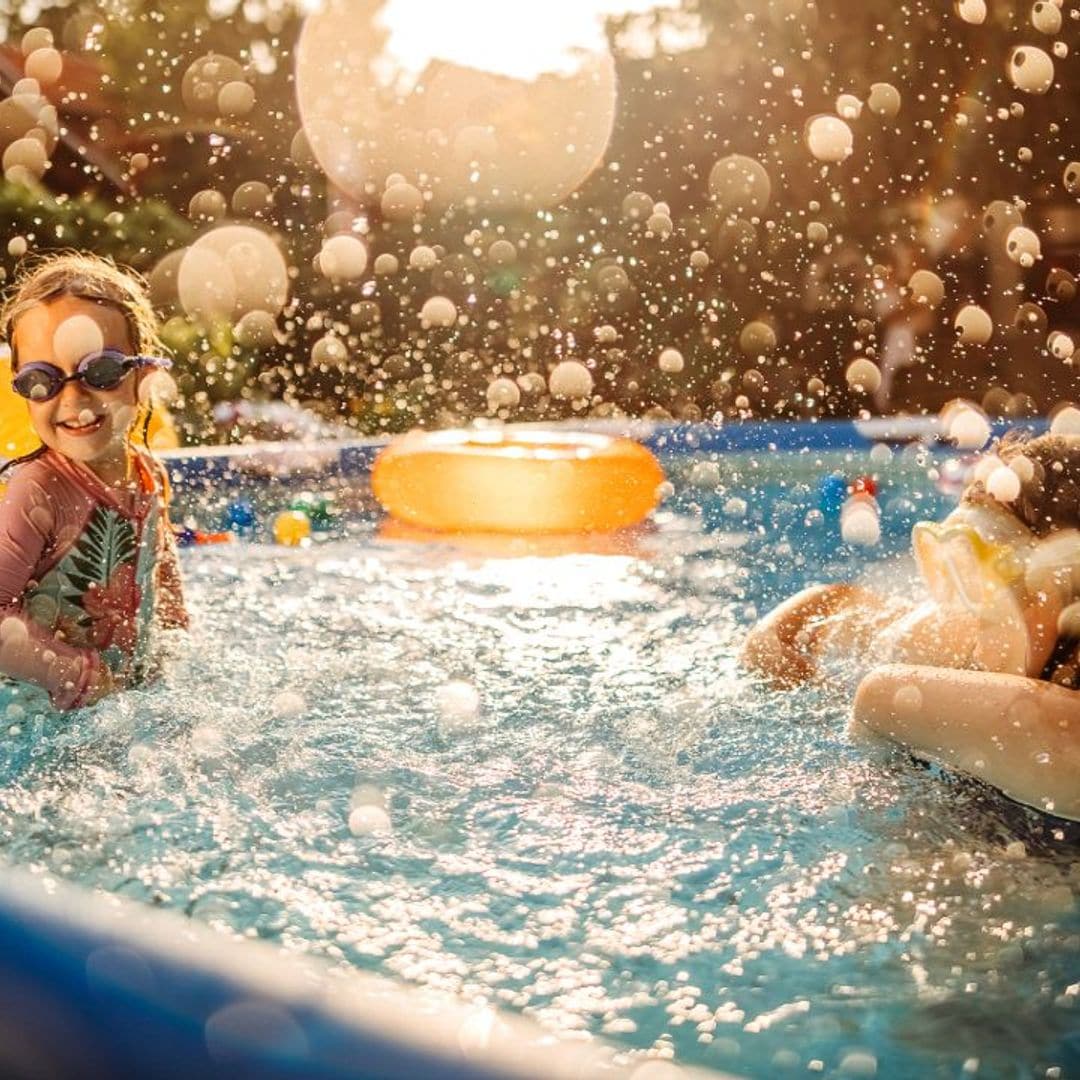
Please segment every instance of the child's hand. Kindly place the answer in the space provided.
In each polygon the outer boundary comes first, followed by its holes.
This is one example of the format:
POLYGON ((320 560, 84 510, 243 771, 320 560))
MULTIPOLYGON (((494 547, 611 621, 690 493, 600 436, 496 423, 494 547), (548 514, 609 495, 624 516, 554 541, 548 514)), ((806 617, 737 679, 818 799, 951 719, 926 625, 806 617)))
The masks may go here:
POLYGON ((821 646, 820 638, 828 620, 847 610, 876 606, 871 595, 858 587, 845 584, 815 586, 804 590, 772 611, 750 631, 741 658, 744 665, 762 675, 779 688, 789 688, 817 678, 821 646))
POLYGON ((81 704, 87 706, 95 704, 116 691, 123 688, 124 684, 123 680, 119 679, 104 662, 101 662, 97 672, 81 704))

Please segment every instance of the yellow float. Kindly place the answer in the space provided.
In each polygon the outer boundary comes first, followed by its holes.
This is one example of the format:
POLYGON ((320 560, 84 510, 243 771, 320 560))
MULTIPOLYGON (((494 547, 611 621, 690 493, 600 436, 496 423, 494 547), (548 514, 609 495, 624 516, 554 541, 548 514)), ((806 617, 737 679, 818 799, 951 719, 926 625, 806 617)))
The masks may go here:
MULTIPOLYGON (((40 446, 40 442, 33 430, 29 420, 26 401, 14 392, 11 386, 10 358, 0 356, 0 460, 8 460, 29 454, 40 446)), ((153 410, 148 435, 149 446, 154 449, 171 449, 179 446, 179 440, 171 419, 166 410, 159 406, 153 410)), ((141 416, 135 425, 141 439, 141 416)))
POLYGON ((372 489, 376 499, 393 518, 422 529, 458 533, 540 534, 608 532, 638 524, 657 506, 664 474, 653 453, 630 439, 594 434, 520 428, 470 431, 414 432, 397 439, 382 451, 372 469, 372 489))

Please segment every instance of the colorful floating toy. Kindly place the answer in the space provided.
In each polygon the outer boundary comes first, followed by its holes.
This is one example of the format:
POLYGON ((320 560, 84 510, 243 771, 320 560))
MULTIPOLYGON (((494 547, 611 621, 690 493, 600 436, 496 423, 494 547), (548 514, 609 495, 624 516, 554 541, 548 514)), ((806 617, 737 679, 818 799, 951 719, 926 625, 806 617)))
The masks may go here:
POLYGON ((276 542, 284 546, 299 546, 310 537, 313 525, 305 512, 298 510, 286 510, 279 513, 275 518, 273 524, 273 532, 276 542))
POLYGON ((372 471, 372 491, 389 515, 410 525, 439 532, 524 534, 609 532, 639 523, 658 505, 664 474, 654 455, 633 440, 597 434, 518 428, 468 431, 413 432, 394 441, 378 456, 372 471))
POLYGON ((230 542, 234 536, 228 532, 205 532, 185 527, 180 528, 174 527, 174 535, 178 546, 185 547, 230 542))

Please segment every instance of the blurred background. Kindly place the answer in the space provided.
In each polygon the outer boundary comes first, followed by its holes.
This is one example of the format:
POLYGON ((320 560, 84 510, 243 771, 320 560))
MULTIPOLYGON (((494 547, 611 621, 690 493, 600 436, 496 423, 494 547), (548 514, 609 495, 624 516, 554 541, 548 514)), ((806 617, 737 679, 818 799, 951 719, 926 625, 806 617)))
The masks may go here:
POLYGON ((1077 11, 1069 2, 837 0, 557 0, 541 3, 408 0, 175 0, 169 3, 43 4, 31 0, 7 11, 0 55, 2 273, 9 280, 24 259, 51 248, 90 248, 146 274, 178 367, 176 417, 185 442, 397 431, 488 417, 509 420, 635 416, 692 421, 935 412, 959 396, 997 417, 1049 412, 1074 398, 1073 340, 1080 329, 1075 279, 1080 248, 1080 152, 1074 132, 1077 11))

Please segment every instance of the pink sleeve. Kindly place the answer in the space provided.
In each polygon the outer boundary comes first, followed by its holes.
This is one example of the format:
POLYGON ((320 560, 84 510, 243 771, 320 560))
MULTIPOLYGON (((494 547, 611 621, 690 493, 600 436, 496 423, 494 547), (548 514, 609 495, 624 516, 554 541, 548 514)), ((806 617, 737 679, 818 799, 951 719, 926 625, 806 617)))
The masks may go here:
POLYGON ((55 530, 55 509, 38 470, 23 467, 16 473, 0 506, 0 672, 14 679, 38 684, 49 693, 52 704, 59 709, 71 709, 82 703, 100 668, 100 658, 93 650, 77 648, 58 640, 49 629, 39 624, 26 613, 23 606, 24 594, 55 530))

